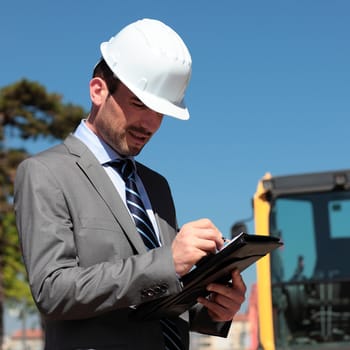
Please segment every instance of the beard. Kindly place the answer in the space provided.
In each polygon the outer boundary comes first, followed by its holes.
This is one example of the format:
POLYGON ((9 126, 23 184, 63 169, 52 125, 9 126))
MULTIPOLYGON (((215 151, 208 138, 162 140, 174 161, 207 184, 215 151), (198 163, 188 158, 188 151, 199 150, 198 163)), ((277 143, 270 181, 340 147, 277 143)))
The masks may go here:
POLYGON ((132 157, 136 156, 140 153, 151 137, 151 133, 140 127, 133 126, 121 131, 111 128, 105 130, 103 138, 105 142, 119 154, 128 157, 132 156, 132 157), (140 142, 133 142, 134 135, 138 135, 140 142), (141 139, 144 138, 144 140, 141 139))

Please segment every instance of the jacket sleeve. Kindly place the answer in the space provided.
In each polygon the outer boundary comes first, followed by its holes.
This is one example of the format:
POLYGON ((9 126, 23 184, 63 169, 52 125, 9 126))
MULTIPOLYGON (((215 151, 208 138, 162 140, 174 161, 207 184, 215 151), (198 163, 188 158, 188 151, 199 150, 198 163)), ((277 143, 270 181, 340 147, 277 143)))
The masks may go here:
MULTIPOLYGON (((103 201, 92 204, 94 186, 86 187, 84 195, 75 190, 75 176, 70 174, 63 180, 59 168, 54 169, 40 158, 34 157, 23 162, 19 167, 16 174, 14 203, 21 247, 33 297, 41 313, 48 319, 79 319, 91 317, 118 309, 131 307, 140 303, 178 292, 181 288, 176 275, 169 247, 158 248, 137 255, 117 221, 113 222, 114 227, 107 222, 112 221, 112 215, 108 216, 108 210, 103 208, 103 201), (89 250, 91 258, 97 261, 83 264, 81 250, 89 250), (104 220, 102 228, 98 223, 101 217, 104 209, 108 219, 104 220), (84 226, 84 214, 89 217, 90 227, 84 226), (68 190, 62 183, 70 183, 68 190), (102 239, 104 246, 100 247, 102 239)), ((71 167, 70 163, 62 166, 71 167)))
POLYGON ((223 337, 227 337, 232 321, 226 322, 216 322, 212 320, 208 313, 206 308, 200 304, 196 304, 190 311, 189 315, 190 317, 190 327, 191 331, 192 331, 204 334, 223 337))

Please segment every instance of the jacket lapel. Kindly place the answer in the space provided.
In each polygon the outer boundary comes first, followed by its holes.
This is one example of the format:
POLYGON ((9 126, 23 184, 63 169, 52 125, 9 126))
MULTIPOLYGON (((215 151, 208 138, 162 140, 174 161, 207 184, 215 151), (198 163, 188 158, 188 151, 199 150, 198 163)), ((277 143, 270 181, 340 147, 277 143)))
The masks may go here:
POLYGON ((70 153, 78 157, 77 160, 77 165, 84 174, 89 180, 96 190, 99 196, 100 195, 115 218, 123 229, 129 240, 138 252, 146 252, 146 248, 140 236, 136 230, 134 223, 123 201, 103 168, 89 149, 78 139, 72 135, 68 136, 64 142, 70 153))

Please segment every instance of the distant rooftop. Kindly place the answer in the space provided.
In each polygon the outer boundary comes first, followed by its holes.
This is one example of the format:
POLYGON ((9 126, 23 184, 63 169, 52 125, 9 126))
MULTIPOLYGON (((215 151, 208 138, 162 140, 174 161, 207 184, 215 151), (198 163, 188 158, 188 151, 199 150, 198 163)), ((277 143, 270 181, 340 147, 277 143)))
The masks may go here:
POLYGON ((15 340, 22 339, 39 339, 43 338, 43 331, 40 329, 28 329, 24 332, 21 330, 17 330, 12 333, 11 338, 11 339, 15 340))

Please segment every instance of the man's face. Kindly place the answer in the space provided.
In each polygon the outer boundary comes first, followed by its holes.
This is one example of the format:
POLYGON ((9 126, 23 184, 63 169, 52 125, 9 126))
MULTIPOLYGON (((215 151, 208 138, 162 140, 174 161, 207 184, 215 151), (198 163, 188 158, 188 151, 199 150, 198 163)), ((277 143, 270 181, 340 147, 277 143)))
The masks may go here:
POLYGON ((95 116, 89 123, 94 132, 120 154, 126 156, 134 156, 138 154, 153 135, 160 127, 163 117, 164 116, 150 109, 143 104, 124 84, 120 83, 116 91, 113 95, 106 94, 106 96, 100 104, 95 116))

